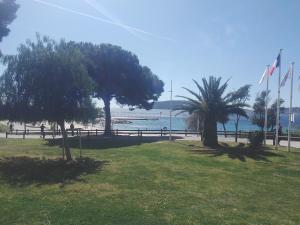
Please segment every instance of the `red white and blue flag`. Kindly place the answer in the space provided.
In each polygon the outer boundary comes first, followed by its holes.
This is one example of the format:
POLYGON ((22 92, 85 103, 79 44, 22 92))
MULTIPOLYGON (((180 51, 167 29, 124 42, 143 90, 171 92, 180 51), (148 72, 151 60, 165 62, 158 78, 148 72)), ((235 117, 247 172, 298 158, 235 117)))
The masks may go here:
POLYGON ((275 61, 271 67, 269 71, 269 75, 272 76, 273 72, 274 74, 275 69, 279 67, 281 63, 281 57, 280 53, 279 53, 275 61))
POLYGON ((287 80, 290 76, 291 74, 291 66, 290 66, 282 81, 280 85, 280 87, 284 87, 287 80))

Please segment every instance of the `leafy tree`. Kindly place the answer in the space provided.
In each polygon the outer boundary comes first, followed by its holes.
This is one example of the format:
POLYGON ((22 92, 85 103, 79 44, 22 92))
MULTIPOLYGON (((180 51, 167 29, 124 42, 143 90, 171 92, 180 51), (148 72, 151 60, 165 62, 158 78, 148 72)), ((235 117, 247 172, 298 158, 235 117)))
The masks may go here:
MULTIPOLYGON (((253 124, 257 125, 261 130, 262 131, 264 130, 265 116, 265 101, 267 96, 266 91, 262 91, 256 98, 253 107, 253 114, 251 119, 253 124)), ((268 124, 267 129, 269 130, 273 130, 275 125, 276 125, 277 105, 277 101, 275 101, 268 110, 267 112, 268 114, 268 124)), ((280 101, 280 105, 281 105, 285 102, 284 101, 282 98, 280 101)))
POLYGON ((217 145, 217 122, 222 120, 231 114, 237 114, 247 116, 247 115, 243 108, 247 105, 243 103, 238 103, 234 102, 230 94, 225 95, 225 91, 228 85, 228 81, 221 85, 221 77, 217 78, 212 76, 210 76, 208 80, 205 78, 202 79, 202 86, 194 80, 194 82, 199 90, 200 94, 198 94, 190 89, 184 88, 197 99, 193 99, 185 96, 179 96, 187 100, 187 102, 181 109, 191 114, 196 113, 200 115, 203 119, 203 144, 205 145, 212 146, 217 145))
MULTIPOLYGON (((276 99, 268 110, 268 129, 272 130, 270 131, 274 130, 275 126, 276 126, 277 110, 277 101, 276 99)), ((284 100, 282 99, 280 99, 280 113, 283 113, 284 111, 284 107, 283 109, 282 105, 284 102, 284 100)))
POLYGON ((2 40, 2 38, 8 35, 10 31, 8 27, 8 26, 16 17, 16 12, 19 6, 16 4, 15 0, 1 0, 0 3, 0 43, 2 40))
POLYGON ((164 83, 154 74, 152 72, 148 67, 140 65, 137 56, 130 52, 125 50, 120 47, 109 44, 94 45, 89 43, 81 43, 77 45, 85 56, 85 63, 88 69, 88 73, 96 83, 96 89, 94 93, 94 97, 100 98, 104 101, 105 123, 105 134, 110 134, 111 130, 111 120, 110 103, 113 98, 121 105, 135 106, 139 108, 151 109, 155 100, 156 102, 163 91, 164 83))
MULTIPOLYGON (((203 123, 201 115, 199 115, 196 113, 191 113, 187 119, 186 120, 187 125, 188 129, 192 130, 193 131, 199 131, 203 130, 203 126, 202 125, 203 123)), ((180 109, 181 108, 177 109, 180 110, 180 109)))
MULTIPOLYGON (((244 85, 237 90, 230 93, 231 98, 234 103, 239 103, 246 104, 246 103, 250 98, 250 85, 244 85)), ((235 142, 237 142, 237 137, 239 122, 242 115, 238 114, 236 114, 235 127, 235 142)), ((248 118, 248 117, 249 116, 245 117, 248 118)))
POLYGON ((19 47, 17 55, 4 57, 4 63, 8 66, 0 82, 2 100, 6 112, 5 117, 10 120, 32 122, 46 120, 50 122, 56 122, 61 128, 63 136, 65 151, 67 160, 71 160, 72 158, 67 139, 68 136, 65 127, 65 122, 88 120, 95 117, 97 112, 90 98, 93 88, 93 84, 82 62, 83 57, 79 50, 64 41, 56 42, 46 37, 41 38, 38 35, 36 43, 29 41, 19 47))
POLYGON ((256 97, 255 102, 253 106, 253 114, 251 118, 253 124, 257 125, 261 130, 262 132, 264 128, 265 114, 265 100, 267 96, 267 95, 266 91, 263 91, 256 97))

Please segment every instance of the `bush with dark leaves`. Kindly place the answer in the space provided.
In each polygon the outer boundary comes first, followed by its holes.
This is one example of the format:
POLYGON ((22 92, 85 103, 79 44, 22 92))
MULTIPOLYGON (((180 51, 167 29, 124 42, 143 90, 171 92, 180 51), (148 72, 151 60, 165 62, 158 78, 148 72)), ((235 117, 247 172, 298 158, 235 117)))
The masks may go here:
POLYGON ((264 139, 264 134, 265 133, 256 131, 254 132, 250 132, 248 137, 250 145, 251 148, 256 149, 261 147, 264 139))

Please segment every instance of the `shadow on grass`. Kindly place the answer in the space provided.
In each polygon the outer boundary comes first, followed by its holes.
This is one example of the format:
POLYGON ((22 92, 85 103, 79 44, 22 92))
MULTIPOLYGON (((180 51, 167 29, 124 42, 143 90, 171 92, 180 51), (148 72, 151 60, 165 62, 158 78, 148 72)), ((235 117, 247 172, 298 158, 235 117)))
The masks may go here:
POLYGON ((239 144, 233 146, 229 145, 226 143, 220 143, 219 145, 215 147, 211 147, 192 145, 188 145, 191 149, 187 150, 195 154, 207 154, 213 156, 211 157, 216 157, 226 155, 230 158, 233 159, 237 159, 243 162, 245 162, 247 158, 252 159, 258 161, 264 161, 269 162, 271 161, 267 158, 270 157, 283 157, 283 155, 273 152, 269 151, 272 149, 262 147, 259 149, 253 149, 251 148, 247 145, 243 143, 239 143, 239 144))
POLYGON ((0 177, 8 183, 12 185, 18 186, 22 186, 34 184, 40 185, 45 184, 50 184, 70 182, 70 181, 75 180, 80 181, 79 176, 82 175, 94 173, 102 169, 103 165, 107 163, 107 161, 96 161, 92 159, 88 158, 84 158, 78 159, 68 162, 61 159, 45 159, 25 157, 9 157, 5 158, 0 158, 0 177))
MULTIPOLYGON (((104 136, 100 135, 102 136, 86 136, 82 137, 81 143, 83 149, 101 149, 116 148, 125 147, 143 144, 144 143, 151 143, 161 141, 169 140, 169 136, 145 136, 141 137, 135 136, 104 136)), ((79 148, 79 137, 69 137, 68 140, 69 144, 71 148, 79 148)), ((52 146, 58 145, 61 146, 62 142, 61 138, 57 138, 59 139, 48 139, 47 141, 47 145, 52 146)), ((181 137, 173 137, 173 139, 181 139, 181 137)))

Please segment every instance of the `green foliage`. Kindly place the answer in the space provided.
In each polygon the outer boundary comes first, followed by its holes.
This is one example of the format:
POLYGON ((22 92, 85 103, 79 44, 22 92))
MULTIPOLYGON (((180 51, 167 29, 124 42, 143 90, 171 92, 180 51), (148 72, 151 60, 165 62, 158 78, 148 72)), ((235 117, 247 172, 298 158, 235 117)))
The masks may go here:
POLYGON ((8 132, 9 131, 9 127, 6 125, 2 123, 0 123, 0 133, 8 132))
MULTIPOLYGON (((268 108, 268 128, 270 128, 270 130, 273 130, 276 125, 277 109, 277 100, 275 100, 271 106, 272 107, 268 108)), ((284 107, 283 109, 282 105, 284 102, 284 100, 282 99, 280 99, 280 114, 284 112, 284 107)))
POLYGON ((267 95, 266 91, 263 91, 256 97, 255 102, 253 106, 253 114, 251 118, 252 123, 256 125, 261 128, 262 131, 264 127, 265 115, 265 103, 267 96, 267 95))
MULTIPOLYGON (((46 37, 42 38, 37 35, 37 43, 29 41, 19 47, 17 55, 4 57, 4 62, 7 67, 0 81, 1 104, 4 109, 2 117, 6 117, 7 120, 18 121, 33 122, 46 120, 50 122, 57 122, 65 135, 64 126, 65 121, 87 121, 96 117, 97 111, 91 99, 91 95, 93 90, 93 84, 91 79, 88 75, 85 66, 82 64, 83 56, 73 45, 62 40, 58 43, 46 37)), ((69 150, 66 150, 68 159, 70 159, 70 153, 68 157, 69 150)), ((64 135, 65 140, 68 137, 64 135)), ((66 140, 66 149, 68 149, 66 140)))
POLYGON ((1 81, 1 92, 7 112, 7 119, 31 122, 46 120, 50 122, 57 122, 78 120, 79 121, 93 117, 96 112, 90 98, 93 88, 92 80, 90 79, 84 66, 81 62, 83 57, 80 52, 64 41, 56 42, 46 37, 41 38, 38 35, 36 43, 29 41, 19 47, 17 56, 4 56, 4 62, 7 66, 1 81))
POLYGON ((228 81, 221 85, 221 77, 218 78, 211 76, 208 80, 205 78, 202 79, 202 86, 200 86, 198 82, 194 81, 198 89, 197 93, 194 91, 184 88, 186 90, 196 98, 194 99, 183 96, 178 96, 187 100, 187 102, 182 108, 182 110, 191 114, 195 113, 202 118, 203 124, 203 143, 206 145, 217 145, 217 122, 225 123, 227 121, 230 114, 237 114, 242 116, 247 117, 247 114, 243 108, 247 106, 244 102, 238 102, 239 95, 235 95, 231 93, 225 95, 225 91, 228 85, 228 81))
MULTIPOLYGON (((265 104, 267 96, 266 92, 264 91, 262 91, 256 98, 253 107, 253 114, 251 118, 252 123, 260 127, 260 128, 262 132, 264 128, 265 118, 265 104)), ((277 101, 275 101, 268 110, 268 129, 274 130, 273 129, 276 124, 277 106, 277 101)), ((284 103, 284 99, 280 99, 280 106, 284 103)), ((283 111, 282 107, 281 109, 281 113, 283 111)), ((270 101, 270 99, 267 100, 270 101)))
MULTIPOLYGON (((8 35, 10 31, 8 27, 7 27, 16 17, 16 12, 19 6, 17 5, 15 0, 1 0, 0 3, 0 43, 4 37, 8 35)), ((1 56, 1 51, 0 54, 1 56)))
MULTIPOLYGON (((251 85, 244 85, 237 90, 230 93, 231 97, 233 101, 233 102, 238 103, 246 104, 247 100, 248 102, 250 98, 250 89, 251 85)), ((241 116, 240 114, 236 114, 235 129, 236 133, 235 138, 236 143, 237 141, 237 135, 239 123, 241 116)), ((230 119, 228 118, 227 118, 226 122, 230 119)), ((248 118, 248 117, 249 116, 245 117, 248 118)), ((249 106, 248 104, 247 107, 249 106)))
POLYGON ((198 117, 200 116, 196 113, 192 113, 192 115, 191 113, 187 119, 186 118, 187 128, 190 130, 195 131, 199 131, 203 130, 203 126, 202 126, 203 124, 202 117, 198 117))
POLYGON ((103 100, 105 107, 104 109, 106 118, 105 131, 110 132, 111 121, 110 108, 110 102, 114 97, 117 102, 123 105, 134 106, 140 108, 151 109, 155 100, 156 102, 163 91, 163 83, 148 67, 142 66, 140 64, 137 56, 130 52, 125 50, 120 47, 109 44, 94 45, 90 43, 79 43, 81 44, 72 43, 77 46, 85 57, 84 62, 88 70, 88 75, 95 81, 96 85, 94 96, 103 100))
POLYGON ((250 132, 248 137, 250 145, 251 148, 256 149, 257 149, 262 146, 262 145, 264 138, 264 134, 265 133, 256 131, 254 132, 250 132))

